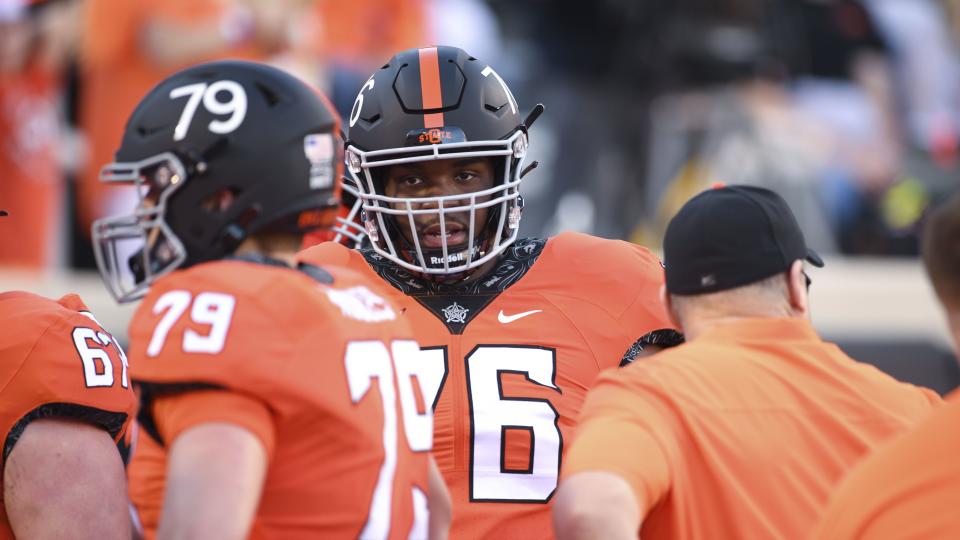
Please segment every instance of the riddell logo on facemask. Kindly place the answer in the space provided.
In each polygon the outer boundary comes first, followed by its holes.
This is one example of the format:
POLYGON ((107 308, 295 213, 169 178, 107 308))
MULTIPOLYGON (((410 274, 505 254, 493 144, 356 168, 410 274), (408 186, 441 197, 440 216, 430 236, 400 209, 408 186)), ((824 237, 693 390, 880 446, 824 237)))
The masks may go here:
MULTIPOLYGON (((457 253, 448 255, 446 259, 447 263, 461 262, 467 259, 467 251, 465 250, 457 253)), ((432 265, 440 265, 444 264, 444 257, 432 257, 429 258, 432 265)), ((474 259, 475 257, 476 259, 479 248, 475 247, 472 250, 474 259)), ((481 252, 480 256, 482 256, 481 252)))

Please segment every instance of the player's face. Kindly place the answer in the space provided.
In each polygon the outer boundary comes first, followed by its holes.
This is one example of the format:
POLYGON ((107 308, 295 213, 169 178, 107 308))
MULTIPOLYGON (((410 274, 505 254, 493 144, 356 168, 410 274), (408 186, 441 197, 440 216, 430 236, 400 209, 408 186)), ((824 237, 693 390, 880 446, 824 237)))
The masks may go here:
MULTIPOLYGON (((386 197, 416 198, 461 195, 493 188, 495 171, 490 158, 476 158, 439 160, 397 165, 387 170, 384 188, 386 197)), ((439 214, 419 214, 414 217, 414 223, 422 248, 441 248, 442 243, 439 214)), ((470 212, 448 212, 443 219, 448 247, 463 245, 469 240, 470 212)), ((474 220, 476 236, 488 217, 488 208, 477 208, 474 220)), ((407 217, 401 215, 396 217, 401 232, 409 243, 413 241, 407 217)), ((470 198, 466 198, 445 203, 443 207, 448 208, 468 205, 470 198)), ((428 202, 413 206, 414 210, 420 209, 437 208, 437 202, 428 202)), ((490 199, 489 195, 475 199, 479 204, 490 199)))

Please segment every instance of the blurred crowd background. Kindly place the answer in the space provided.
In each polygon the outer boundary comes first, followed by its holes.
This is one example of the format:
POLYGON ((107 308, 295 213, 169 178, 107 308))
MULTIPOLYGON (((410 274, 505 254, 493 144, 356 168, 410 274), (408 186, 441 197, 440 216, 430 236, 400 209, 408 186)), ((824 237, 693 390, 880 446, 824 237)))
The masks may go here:
POLYGON ((0 266, 39 269, 93 269, 89 230, 93 219, 130 209, 130 194, 98 183, 98 169, 112 158, 126 118, 140 97, 164 76, 193 63, 228 57, 265 61, 287 68, 323 90, 345 116, 367 76, 398 50, 430 44, 457 45, 495 66, 525 109, 543 101, 548 110, 533 131, 531 151, 542 166, 524 181, 523 235, 545 235, 572 230, 635 241, 658 250, 666 222, 688 197, 715 182, 761 184, 781 192, 795 210, 812 246, 827 255, 917 258, 919 233, 929 209, 960 185, 960 0, 390 0, 0 0, 0 208, 9 212, 0 235, 0 266))

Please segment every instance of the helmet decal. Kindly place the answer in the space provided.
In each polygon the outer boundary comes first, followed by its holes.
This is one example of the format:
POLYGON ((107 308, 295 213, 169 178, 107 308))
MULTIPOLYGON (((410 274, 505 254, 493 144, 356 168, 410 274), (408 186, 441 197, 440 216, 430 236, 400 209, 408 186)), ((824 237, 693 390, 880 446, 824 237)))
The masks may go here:
MULTIPOLYGON (((443 105, 437 47, 423 48, 418 50, 422 99, 423 110, 442 109, 443 105)), ((441 128, 444 124, 444 116, 442 112, 423 114, 424 128, 441 128)))

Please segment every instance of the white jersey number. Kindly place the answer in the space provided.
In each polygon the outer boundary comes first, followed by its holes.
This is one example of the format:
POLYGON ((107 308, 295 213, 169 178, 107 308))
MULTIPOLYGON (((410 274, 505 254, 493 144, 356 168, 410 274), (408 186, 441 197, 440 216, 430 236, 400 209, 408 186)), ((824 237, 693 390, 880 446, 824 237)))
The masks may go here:
MULTIPOLYGON (((562 436, 558 425, 559 415, 549 401, 531 398, 509 398, 502 395, 500 378, 503 373, 516 373, 525 376, 532 384, 560 391, 554 381, 556 374, 555 350, 535 347, 479 345, 465 359, 471 422, 471 502, 518 502, 522 503, 547 502, 552 496, 557 484, 562 446, 562 436), (528 470, 516 472, 505 468, 506 454, 505 434, 510 430, 524 430, 530 433, 531 454, 528 470)), ((431 389, 435 401, 446 375, 446 348, 428 348, 421 351, 424 365, 434 370, 431 389)))
MULTIPOLYGON (((128 362, 124 351, 111 335, 105 332, 83 327, 78 327, 73 329, 72 338, 76 349, 79 354, 83 367, 85 384, 88 388, 97 387, 109 387, 114 385, 114 373, 113 364, 107 351, 107 347, 113 345, 121 362, 121 386, 125 388, 129 387, 128 376, 128 362)), ((85 312, 81 313, 93 319, 93 317, 85 312)))
MULTIPOLYGON (((382 405, 384 422, 382 438, 385 458, 381 467, 368 515, 367 521, 359 537, 365 539, 379 539, 388 537, 390 530, 393 487, 400 441, 397 426, 397 404, 398 394, 405 427, 406 442, 413 451, 429 451, 432 444, 432 412, 429 403, 420 408, 416 403, 413 385, 414 378, 423 381, 418 366, 420 351, 416 342, 407 340, 393 341, 389 351, 382 341, 358 341, 348 343, 344 362, 352 401, 358 404, 370 391, 375 378, 382 405)), ((425 494, 413 485, 411 490, 414 512, 414 522, 409 538, 424 538, 428 527, 429 518, 425 494)), ((422 382, 420 382, 420 395, 426 395, 422 382)))
POLYGON ((169 333, 173 326, 192 304, 190 318, 195 323, 209 326, 209 330, 205 335, 189 328, 184 331, 182 346, 184 352, 195 353, 218 354, 223 350, 235 307, 236 301, 233 296, 221 293, 209 292, 202 292, 194 299, 188 291, 180 290, 173 290, 162 295, 157 301, 152 311, 155 315, 165 312, 155 328, 146 351, 147 356, 154 357, 160 354, 166 342, 169 333))

